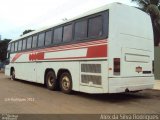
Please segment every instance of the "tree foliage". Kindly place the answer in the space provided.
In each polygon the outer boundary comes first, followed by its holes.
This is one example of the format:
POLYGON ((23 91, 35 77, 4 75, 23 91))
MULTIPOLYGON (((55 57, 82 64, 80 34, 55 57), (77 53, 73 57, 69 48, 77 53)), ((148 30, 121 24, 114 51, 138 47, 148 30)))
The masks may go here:
POLYGON ((132 2, 136 2, 137 4, 143 8, 146 7, 147 4, 154 4, 158 6, 159 2, 160 4, 159 0, 131 0, 132 2))
MULTIPOLYGON (((149 11, 145 8, 147 8, 149 4, 153 4, 157 6, 159 9, 160 11, 160 1, 158 0, 132 0, 130 1, 135 2, 139 5, 140 9, 146 12, 147 12, 149 11)), ((155 16, 154 16, 150 14, 152 21, 154 36, 154 42, 155 46, 158 46, 160 43, 160 35, 159 26, 158 28, 156 24, 155 26, 155 18, 159 18, 160 16, 159 17, 157 13, 155 16)))
POLYGON ((1 41, 0 42, 0 61, 2 61, 6 60, 7 52, 8 43, 12 40, 10 39, 5 39, 1 41))
POLYGON ((35 30, 32 30, 28 29, 30 30, 26 30, 22 33, 21 37, 22 36, 35 30))

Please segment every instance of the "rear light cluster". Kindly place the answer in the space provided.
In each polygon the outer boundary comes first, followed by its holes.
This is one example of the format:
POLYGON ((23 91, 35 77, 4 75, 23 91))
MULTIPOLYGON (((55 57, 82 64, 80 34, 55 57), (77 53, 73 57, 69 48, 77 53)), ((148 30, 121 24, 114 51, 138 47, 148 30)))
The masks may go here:
POLYGON ((114 58, 114 72, 113 70, 114 74, 115 75, 120 75, 120 58, 114 58))

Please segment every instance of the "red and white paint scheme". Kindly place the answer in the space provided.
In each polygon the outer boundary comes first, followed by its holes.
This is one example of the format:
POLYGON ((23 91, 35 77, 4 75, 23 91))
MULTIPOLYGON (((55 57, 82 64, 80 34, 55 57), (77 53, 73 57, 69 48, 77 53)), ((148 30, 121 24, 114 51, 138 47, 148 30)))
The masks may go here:
POLYGON ((55 47, 46 48, 37 50, 30 51, 24 52, 16 53, 12 59, 11 57, 11 62, 24 62, 41 61, 52 61, 57 60, 55 61, 64 60, 73 60, 97 58, 107 58, 107 39, 103 40, 101 40, 88 42, 76 44, 67 45, 55 47), (27 55, 29 57, 26 59, 27 55), (103 52, 98 52, 101 51, 103 52))
MULTIPOLYGON (((88 93, 118 93, 123 92, 136 91, 153 88, 154 83, 153 64, 154 59, 152 23, 149 15, 138 9, 118 3, 113 3, 82 14, 82 15, 75 18, 56 25, 27 34, 16 40, 10 41, 8 51, 10 61, 9 65, 6 65, 5 74, 14 78, 38 83, 47 84, 47 88, 54 90, 59 85, 61 89, 64 93, 69 93, 73 90, 88 93), (34 34, 38 36, 37 41, 40 42, 40 34, 44 32, 46 37, 47 33, 46 31, 52 29, 52 41, 50 45, 46 46, 38 47, 38 42, 36 45, 37 47, 33 48, 33 40, 34 34), (87 30, 85 39, 77 40, 75 38, 77 31, 83 29, 82 25, 76 32, 76 25, 81 19, 85 21, 86 20, 89 27, 87 30), (54 44, 54 40, 53 33, 55 37, 56 35, 54 32, 57 27, 58 26, 62 27, 62 31, 63 37, 60 44, 54 44), (65 32, 67 32, 67 36, 69 36, 68 29, 64 29, 67 24, 72 24, 72 39, 64 43, 65 32), (24 45, 20 46, 20 41, 23 41, 25 38, 27 42, 25 44, 26 49, 22 49, 24 45), (90 25, 96 21, 97 24, 101 23, 102 27, 97 26, 94 24, 90 29, 90 25), (29 43, 29 38, 32 38, 32 44, 30 48, 26 47, 29 43), (96 34, 93 38, 90 33, 91 31, 96 34)), ((80 36, 85 34, 82 30, 80 36)), ((46 40, 44 39, 44 45, 46 40)))

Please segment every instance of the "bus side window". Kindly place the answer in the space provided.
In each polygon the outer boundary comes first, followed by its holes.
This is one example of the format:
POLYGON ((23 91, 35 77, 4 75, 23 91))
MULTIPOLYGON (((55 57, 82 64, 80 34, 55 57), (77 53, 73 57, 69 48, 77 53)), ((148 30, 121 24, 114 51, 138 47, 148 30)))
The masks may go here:
POLYGON ((22 50, 25 50, 26 48, 26 39, 23 40, 22 50))
POLYGON ((15 46, 14 45, 14 41, 11 45, 11 52, 14 52, 15 46))
POLYGON ((38 47, 40 47, 44 46, 44 43, 45 33, 40 33, 38 37, 38 47))
POLYGON ((62 40, 62 27, 58 27, 60 28, 56 28, 54 31, 54 38, 53 43, 60 43, 62 40))
POLYGON ((15 53, 17 50, 18 46, 18 42, 15 42, 15 53))
POLYGON ((11 49, 11 44, 8 44, 7 52, 8 51, 12 50, 11 49))
POLYGON ((22 49, 22 40, 20 40, 18 44, 18 51, 21 51, 22 49))
POLYGON ((68 42, 72 40, 72 24, 69 25, 65 26, 64 25, 63 36, 63 42, 68 42))
POLYGON ((30 49, 32 44, 32 37, 29 37, 27 40, 27 49, 30 49))
POLYGON ((34 36, 33 37, 32 44, 32 48, 36 48, 37 46, 37 35, 36 35, 34 36))
POLYGON ((102 36, 103 27, 102 22, 102 16, 96 16, 98 17, 90 18, 89 21, 89 26, 88 33, 88 37, 92 37, 90 38, 94 37, 98 37, 102 36))
MULTIPOLYGON (((7 57, 7 62, 9 62, 11 49, 11 43, 9 43, 8 46, 7 50, 7 54, 6 59, 7 57)), ((7 65, 7 64, 6 63, 6 65, 7 65)))
POLYGON ((75 37, 74 35, 75 40, 82 40, 86 38, 87 38, 87 20, 83 20, 85 21, 76 22, 75 25, 75 37))
POLYGON ((52 30, 50 30, 46 32, 45 41, 45 46, 50 45, 52 41, 52 30))

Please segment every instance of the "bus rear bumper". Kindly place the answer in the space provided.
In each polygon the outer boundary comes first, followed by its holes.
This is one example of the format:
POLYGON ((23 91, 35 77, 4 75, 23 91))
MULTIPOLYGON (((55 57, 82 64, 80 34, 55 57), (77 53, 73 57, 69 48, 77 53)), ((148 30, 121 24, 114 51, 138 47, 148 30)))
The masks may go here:
POLYGON ((130 78, 109 78, 109 85, 108 89, 109 88, 108 92, 111 93, 116 93, 129 92, 142 90, 149 89, 153 89, 154 83, 154 77, 134 77, 130 78))

